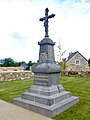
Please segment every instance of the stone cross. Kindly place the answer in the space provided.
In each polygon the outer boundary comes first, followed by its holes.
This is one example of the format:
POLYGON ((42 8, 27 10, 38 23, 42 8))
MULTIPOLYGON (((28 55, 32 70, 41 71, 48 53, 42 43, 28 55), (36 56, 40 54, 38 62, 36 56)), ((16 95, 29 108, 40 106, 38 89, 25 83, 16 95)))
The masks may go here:
POLYGON ((48 32, 48 19, 51 18, 52 18, 56 15, 54 14, 48 15, 49 9, 47 7, 45 10, 45 17, 39 19, 40 21, 44 21, 45 31, 45 37, 49 37, 48 32))
POLYGON ((13 103, 22 107, 33 111, 47 116, 49 117, 53 117, 59 114, 65 110, 69 108, 75 104, 79 101, 79 98, 75 96, 72 96, 71 92, 69 92, 65 91, 63 87, 60 83, 60 75, 61 69, 60 65, 55 62, 54 51, 54 47, 55 43, 49 38, 48 33, 48 19, 53 17, 55 16, 54 14, 50 15, 48 15, 48 8, 46 8, 45 13, 45 17, 41 18, 40 17, 40 21, 44 21, 45 31, 45 38, 44 38, 39 42, 37 43, 40 45, 39 54, 39 58, 38 62, 34 65, 32 67, 32 71, 34 74, 34 83, 29 89, 27 92, 22 93, 21 97, 15 98, 13 99, 13 103))

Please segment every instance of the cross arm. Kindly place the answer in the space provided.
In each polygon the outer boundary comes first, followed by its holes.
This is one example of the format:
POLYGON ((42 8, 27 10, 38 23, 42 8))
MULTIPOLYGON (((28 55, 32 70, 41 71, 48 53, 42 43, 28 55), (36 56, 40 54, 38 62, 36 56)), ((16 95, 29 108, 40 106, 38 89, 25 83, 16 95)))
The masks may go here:
POLYGON ((48 18, 52 18, 56 15, 54 14, 52 14, 48 16, 48 18))
POLYGON ((38 20, 41 21, 45 20, 45 17, 41 18, 38 20))

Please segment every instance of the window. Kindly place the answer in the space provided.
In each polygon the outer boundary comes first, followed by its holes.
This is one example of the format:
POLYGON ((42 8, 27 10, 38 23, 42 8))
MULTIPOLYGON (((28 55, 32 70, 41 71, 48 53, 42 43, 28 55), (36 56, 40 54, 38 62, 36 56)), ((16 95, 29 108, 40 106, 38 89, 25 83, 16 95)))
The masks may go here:
POLYGON ((76 64, 79 65, 80 64, 80 60, 76 60, 76 64))
POLYGON ((67 69, 70 71, 72 71, 72 68, 67 69))

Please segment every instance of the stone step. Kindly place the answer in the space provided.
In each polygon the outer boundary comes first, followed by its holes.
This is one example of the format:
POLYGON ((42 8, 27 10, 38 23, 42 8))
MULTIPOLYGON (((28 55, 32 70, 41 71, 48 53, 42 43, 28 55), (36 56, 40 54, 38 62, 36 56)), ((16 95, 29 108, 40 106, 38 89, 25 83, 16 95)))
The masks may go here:
POLYGON ((47 116, 52 117, 59 114, 60 113, 69 108, 78 102, 79 102, 79 98, 74 96, 72 96, 62 101, 51 106, 45 105, 40 103, 34 102, 36 101, 31 101, 24 99, 20 98, 22 97, 16 98, 13 99, 13 103, 20 106, 28 109, 33 111, 47 116))
POLYGON ((64 90, 63 86, 59 84, 60 85, 49 86, 51 87, 44 86, 40 86, 34 85, 31 87, 30 87, 28 92, 37 94, 40 95, 38 94, 43 95, 49 96, 54 95, 58 93, 65 91, 64 90))
POLYGON ((28 92, 24 92, 21 97, 23 99, 24 99, 37 102, 43 104, 51 106, 52 105, 57 103, 70 97, 71 97, 71 92, 67 92, 65 91, 51 96, 40 95, 28 92))

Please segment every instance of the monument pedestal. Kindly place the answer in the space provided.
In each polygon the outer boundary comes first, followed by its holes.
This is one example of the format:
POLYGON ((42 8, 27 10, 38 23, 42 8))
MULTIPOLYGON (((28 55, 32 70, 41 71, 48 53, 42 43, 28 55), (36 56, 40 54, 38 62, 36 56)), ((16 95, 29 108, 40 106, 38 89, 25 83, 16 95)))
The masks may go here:
POLYGON ((53 116, 57 115, 62 112, 69 108, 75 104, 79 101, 79 98, 71 95, 71 92, 64 91, 63 87, 61 86, 63 85, 54 85, 49 87, 43 86, 41 86, 33 85, 29 90, 28 92, 24 92, 21 97, 17 98, 14 98, 13 103, 20 106, 36 112, 50 117, 55 117, 53 116))
POLYGON ((59 65, 57 64, 56 64, 54 56, 54 49, 53 47, 55 44, 51 39, 46 37, 42 41, 38 43, 40 45, 39 58, 37 65, 36 63, 32 68, 33 73, 34 71, 34 84, 33 86, 29 88, 28 92, 26 92, 22 93, 21 97, 13 99, 13 103, 20 106, 28 109, 39 113, 50 117, 55 117, 53 116, 57 115, 62 112, 69 108, 75 104, 79 101, 79 98, 71 95, 71 92, 69 92, 65 91, 63 87, 60 83, 60 75, 61 69, 59 65))

